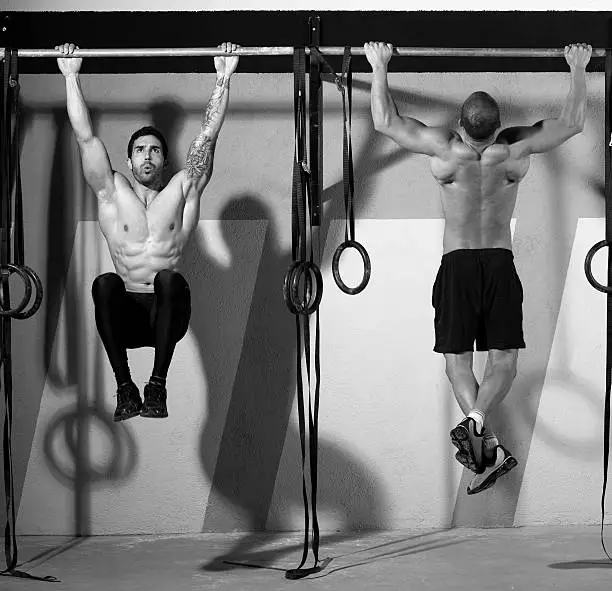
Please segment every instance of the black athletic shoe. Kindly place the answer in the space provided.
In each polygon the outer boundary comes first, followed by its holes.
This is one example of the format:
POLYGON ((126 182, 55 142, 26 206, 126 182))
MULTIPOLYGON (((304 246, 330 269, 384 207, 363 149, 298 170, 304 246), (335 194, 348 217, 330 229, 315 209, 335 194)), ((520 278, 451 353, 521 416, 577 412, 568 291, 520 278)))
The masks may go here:
POLYGON ((455 457, 460 463, 472 471, 478 474, 482 473, 484 469, 483 448, 483 438, 482 434, 477 434, 475 429, 476 423, 472 418, 466 417, 454 428, 450 432, 451 441, 459 450, 455 457))
POLYGON ((117 390, 117 406, 113 418, 114 422, 125 420, 133 417, 139 415, 142 407, 142 402, 139 391, 136 385, 131 381, 120 385, 117 390))
POLYGON ((155 418, 164 418, 168 416, 166 401, 167 395, 165 387, 148 381, 144 388, 144 403, 140 414, 142 417, 155 418))
POLYGON ((517 466, 518 462, 510 453, 508 450, 501 445, 497 445, 492 456, 488 458, 485 456, 484 460, 485 466, 483 472, 475 476, 467 487, 467 494, 470 495, 476 494, 490 488, 496 481, 501 476, 517 466))

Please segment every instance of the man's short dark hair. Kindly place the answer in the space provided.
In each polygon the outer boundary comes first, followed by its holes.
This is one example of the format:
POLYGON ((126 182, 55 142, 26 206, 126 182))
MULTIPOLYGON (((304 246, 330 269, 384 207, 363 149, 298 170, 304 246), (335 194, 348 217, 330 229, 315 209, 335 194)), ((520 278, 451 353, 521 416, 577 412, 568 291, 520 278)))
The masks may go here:
POLYGON ((128 143, 127 150, 128 158, 131 158, 133 147, 134 141, 143 136, 151 135, 156 137, 160 141, 162 149, 164 160, 168 159, 167 158, 168 152, 168 148, 166 140, 162 133, 156 128, 152 126, 146 126, 139 129, 133 133, 128 143))
POLYGON ((499 108, 496 101, 487 93, 482 91, 478 91, 471 94, 462 105, 460 123, 470 137, 480 140, 490 137, 501 124, 499 108))

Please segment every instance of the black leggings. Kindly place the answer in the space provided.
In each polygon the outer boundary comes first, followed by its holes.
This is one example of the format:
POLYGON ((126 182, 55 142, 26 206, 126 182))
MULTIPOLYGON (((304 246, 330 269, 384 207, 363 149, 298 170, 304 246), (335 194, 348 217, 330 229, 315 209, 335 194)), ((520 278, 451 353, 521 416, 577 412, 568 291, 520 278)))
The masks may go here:
POLYGON ((155 347, 155 357, 152 375, 165 380, 176 344, 183 338, 187 331, 191 310, 190 290, 186 281, 181 274, 168 270, 162 270, 156 274, 154 281, 154 293, 144 293, 128 292, 122 279, 116 273, 106 273, 99 276, 93 281, 92 290, 97 328, 116 378, 119 385, 131 379, 127 356, 127 348, 155 347))

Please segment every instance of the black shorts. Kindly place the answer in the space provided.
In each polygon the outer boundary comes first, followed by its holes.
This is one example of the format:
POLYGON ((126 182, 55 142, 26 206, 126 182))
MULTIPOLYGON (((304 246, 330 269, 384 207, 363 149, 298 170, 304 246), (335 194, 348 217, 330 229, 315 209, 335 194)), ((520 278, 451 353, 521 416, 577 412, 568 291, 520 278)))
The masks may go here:
POLYGON ((502 248, 460 249, 444 254, 433 288, 432 303, 435 310, 435 351, 441 353, 460 353, 474 350, 474 340, 478 351, 493 349, 512 349, 525 347, 522 326, 522 310, 523 292, 521 283, 515 268, 513 254, 510 250, 502 248))

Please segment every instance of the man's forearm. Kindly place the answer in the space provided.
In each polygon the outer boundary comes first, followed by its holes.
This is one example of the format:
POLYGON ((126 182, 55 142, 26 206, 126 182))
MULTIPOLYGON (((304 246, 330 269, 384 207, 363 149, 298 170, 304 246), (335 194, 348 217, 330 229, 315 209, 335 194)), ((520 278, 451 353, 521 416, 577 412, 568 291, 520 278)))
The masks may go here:
POLYGON ((229 91, 230 77, 219 75, 216 81, 215 87, 207 105, 202 122, 200 132, 193 141, 188 152, 186 160, 186 169, 189 176, 198 177, 210 172, 216 141, 225 117, 229 100, 229 91))
POLYGON ((571 128, 583 130, 586 114, 586 106, 587 98, 585 68, 578 67, 571 70, 570 75, 570 87, 563 110, 559 119, 566 125, 571 128))
POLYGON ((382 68, 378 68, 373 71, 373 77, 371 93, 371 106, 372 116, 375 128, 384 127, 389 126, 393 119, 399 115, 389 89, 387 77, 387 70, 382 68))
POLYGON ((76 137, 79 143, 87 141, 93 137, 93 130, 88 109, 84 99, 77 74, 65 77, 66 85, 67 109, 70 121, 76 137))

